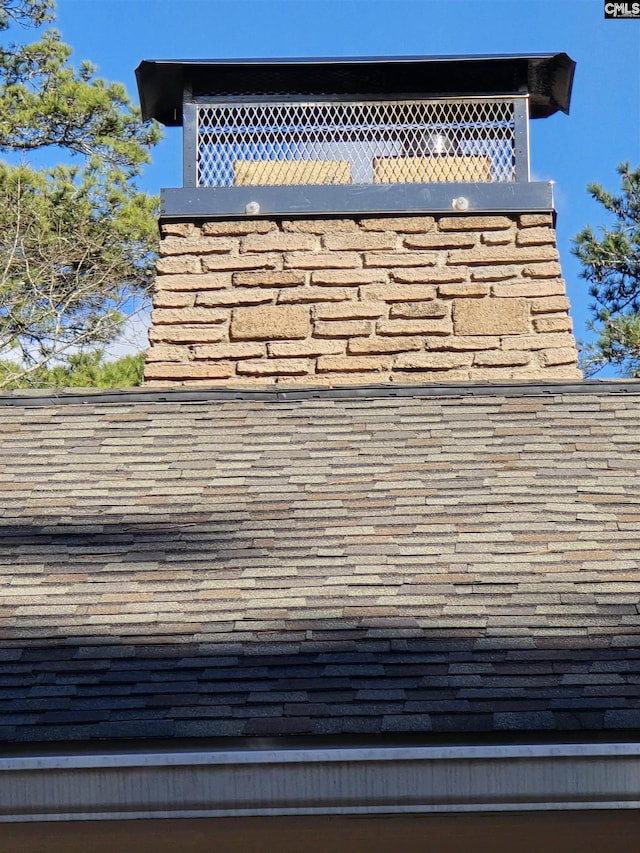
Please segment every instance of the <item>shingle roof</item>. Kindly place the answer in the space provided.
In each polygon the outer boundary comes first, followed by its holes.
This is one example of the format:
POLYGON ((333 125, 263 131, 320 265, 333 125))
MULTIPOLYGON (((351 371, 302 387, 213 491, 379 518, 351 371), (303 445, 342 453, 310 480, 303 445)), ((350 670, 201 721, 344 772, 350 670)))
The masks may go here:
POLYGON ((136 392, 51 399, 5 397, 0 405, 1 567, 0 738, 5 741, 63 741, 99 738, 464 732, 625 729, 640 726, 640 383, 586 383, 570 386, 375 389, 312 393, 136 392))

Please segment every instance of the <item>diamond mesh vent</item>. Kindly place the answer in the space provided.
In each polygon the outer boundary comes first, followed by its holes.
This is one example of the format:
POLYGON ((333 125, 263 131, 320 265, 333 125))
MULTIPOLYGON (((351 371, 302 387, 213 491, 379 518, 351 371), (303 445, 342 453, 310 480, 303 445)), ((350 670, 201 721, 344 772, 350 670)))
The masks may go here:
POLYGON ((197 186, 403 183, 444 181, 507 182, 515 180, 515 144, 514 99, 499 98, 384 102, 362 101, 223 103, 198 105, 197 186))

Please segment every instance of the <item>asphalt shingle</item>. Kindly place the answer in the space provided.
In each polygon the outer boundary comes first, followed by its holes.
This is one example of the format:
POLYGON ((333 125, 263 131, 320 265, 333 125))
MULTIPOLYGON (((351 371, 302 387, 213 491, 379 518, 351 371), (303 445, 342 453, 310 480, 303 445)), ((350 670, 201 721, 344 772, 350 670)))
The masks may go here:
POLYGON ((640 384, 595 383, 565 387, 420 390, 282 394, 132 393, 54 398, 0 398, 0 575, 0 737, 9 742, 148 737, 428 733, 621 729, 638 727, 640 701, 640 384))

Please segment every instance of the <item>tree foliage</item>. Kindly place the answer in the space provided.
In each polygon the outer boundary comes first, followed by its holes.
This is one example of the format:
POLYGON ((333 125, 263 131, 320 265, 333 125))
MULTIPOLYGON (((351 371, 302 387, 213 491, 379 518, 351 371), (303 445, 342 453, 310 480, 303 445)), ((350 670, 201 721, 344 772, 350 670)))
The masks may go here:
POLYGON ((8 362, 0 387, 15 384, 32 373, 43 375, 39 368, 83 350, 110 342, 118 332, 127 314, 140 307, 150 287, 152 271, 150 249, 155 239, 153 201, 144 195, 128 193, 117 172, 104 174, 99 164, 95 169, 61 165, 44 173, 25 167, 0 166, 0 244, 2 303, 0 310, 0 361, 8 362))
POLYGON ((12 20, 26 26, 39 26, 48 21, 52 20, 53 14, 53 0, 0 0, 0 29, 6 29, 12 20))
POLYGON ((70 64, 71 48, 62 42, 57 32, 49 31, 38 41, 25 45, 13 45, 0 51, 0 77, 2 88, 0 103, 0 149, 26 152, 49 146, 58 146, 67 150, 89 156, 96 155, 106 164, 123 170, 127 174, 136 174, 141 164, 148 162, 148 146, 158 140, 156 126, 141 123, 137 110, 133 109, 124 87, 118 83, 108 83, 95 76, 95 67, 84 61, 77 70, 70 64))
MULTIPOLYGON (((55 31, 46 31, 38 41, 24 45, 9 44, 0 47, 0 151, 9 157, 0 166, 0 388, 29 385, 84 362, 77 358, 99 351, 117 337, 128 315, 146 304, 151 282, 157 233, 156 200, 138 190, 136 179, 160 133, 155 125, 144 125, 121 84, 108 83, 95 76, 95 68, 84 62, 77 70, 70 62, 71 51, 55 31), (38 170, 25 159, 35 149, 52 149, 63 162, 38 170)), ((50 0, 0 0, 0 29, 14 22, 38 25, 52 13, 50 0)))
MULTIPOLYGON (((144 365, 144 353, 124 356, 116 360, 106 361, 102 350, 94 349, 90 351, 70 355, 65 361, 53 367, 39 366, 35 371, 23 377, 20 387, 42 388, 49 387, 61 389, 73 387, 92 388, 118 388, 136 386, 142 384, 144 365)), ((5 365, 0 364, 0 380, 2 379, 5 365)))
POLYGON ((575 237, 574 253, 582 263, 581 275, 589 284, 589 292, 593 299, 591 306, 592 318, 588 327, 597 335, 594 342, 581 345, 581 361, 586 376, 593 375, 608 364, 614 365, 621 373, 632 376, 640 376, 640 168, 632 170, 627 162, 617 167, 621 178, 621 192, 617 194, 610 193, 597 184, 588 185, 588 190, 612 218, 612 225, 600 228, 598 235, 588 226, 575 237))

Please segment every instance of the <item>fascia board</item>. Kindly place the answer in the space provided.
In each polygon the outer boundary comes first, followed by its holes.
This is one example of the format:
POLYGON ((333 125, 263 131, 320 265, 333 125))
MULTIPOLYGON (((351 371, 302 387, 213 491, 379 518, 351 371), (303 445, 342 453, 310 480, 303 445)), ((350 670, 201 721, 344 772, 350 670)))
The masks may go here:
POLYGON ((640 809, 640 743, 532 745, 474 747, 405 747, 306 749, 236 750, 11 757, 0 759, 0 822, 21 822, 296 815, 359 815, 609 809, 640 809))

